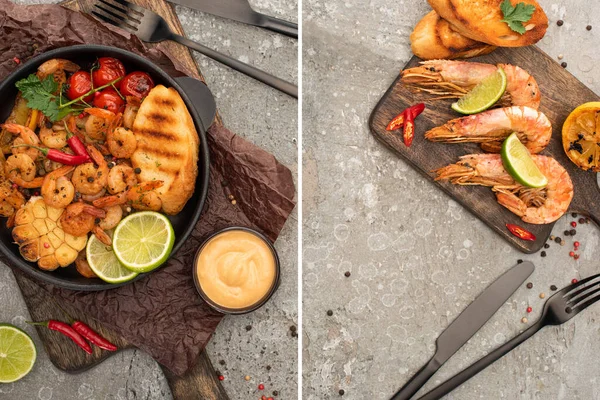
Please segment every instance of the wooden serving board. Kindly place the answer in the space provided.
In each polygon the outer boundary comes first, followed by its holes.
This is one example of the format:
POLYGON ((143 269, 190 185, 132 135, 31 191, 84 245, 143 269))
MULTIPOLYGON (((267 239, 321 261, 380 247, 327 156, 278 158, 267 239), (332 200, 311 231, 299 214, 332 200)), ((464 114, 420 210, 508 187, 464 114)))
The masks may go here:
MULTIPOLYGON (((369 123, 372 134, 430 180, 434 179, 433 170, 458 161, 459 156, 483 151, 474 143, 452 144, 430 142, 424 138, 424 133, 434 127, 442 125, 451 119, 461 117, 450 108, 452 100, 431 100, 431 94, 413 92, 403 84, 398 77, 384 95, 372 112, 369 123), (415 138, 411 147, 407 148, 403 143, 401 131, 389 132, 384 129, 391 119, 404 109, 419 102, 426 103, 426 110, 416 120, 415 138)), ((568 158, 562 149, 561 129, 566 118, 571 111, 582 103, 600 100, 598 96, 545 53, 535 46, 517 48, 500 48, 488 55, 469 60, 493 64, 506 63, 520 66, 534 76, 540 88, 542 96, 540 109, 553 124, 553 135, 549 146, 540 154, 553 157, 567 170, 574 184, 574 197, 569 210, 587 215, 600 225, 600 194, 595 173, 578 169, 568 158)), ((445 192, 469 210, 515 247, 526 253, 534 253, 541 249, 551 233, 554 224, 538 225, 525 223, 517 216, 498 204, 490 188, 474 186, 461 186, 443 182, 434 182, 445 192), (505 227, 506 222, 522 226, 536 235, 536 242, 524 241, 513 236, 505 227)), ((413 57, 404 68, 417 67, 421 59, 413 57)))
MULTIPOLYGON (((13 270, 16 279, 33 320, 40 321, 51 319, 65 320, 65 316, 57 305, 64 309, 76 319, 83 321, 112 342, 121 350, 135 347, 119 335, 104 327, 98 322, 91 319, 66 303, 59 303, 59 299, 52 296, 33 281, 18 271, 13 270)), ((184 376, 176 376, 163 366, 162 368, 168 382, 174 399, 179 400, 230 400, 219 380, 208 356, 204 350, 200 355, 197 365, 184 376)), ((59 334, 44 328, 37 330, 51 361, 57 368, 70 373, 77 373, 82 372, 100 363, 115 353, 105 351, 95 348, 93 355, 88 355, 71 344, 70 340, 59 334)), ((180 35, 185 35, 172 6, 163 0, 128 0, 145 7, 151 9, 165 18, 173 30, 180 35)), ((163 44, 172 55, 197 78, 203 80, 197 64, 187 48, 174 42, 163 42, 163 44)), ((94 0, 69 0, 60 4, 68 8, 85 12, 89 12, 94 5, 94 0)), ((218 114, 214 123, 222 124, 218 114)), ((151 48, 155 44, 145 44, 151 48)))

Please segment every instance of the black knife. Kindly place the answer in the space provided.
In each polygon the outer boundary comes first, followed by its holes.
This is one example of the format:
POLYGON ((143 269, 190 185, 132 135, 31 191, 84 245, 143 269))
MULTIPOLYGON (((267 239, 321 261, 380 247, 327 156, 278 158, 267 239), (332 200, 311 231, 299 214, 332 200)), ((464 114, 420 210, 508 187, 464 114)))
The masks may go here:
POLYGON ((253 10, 247 0, 167 0, 173 3, 225 18, 260 27, 298 39, 298 25, 290 22, 259 13, 253 10))
POLYGON ((512 295, 534 270, 534 264, 526 261, 513 267, 493 282, 441 333, 436 342, 436 352, 424 367, 420 370, 393 396, 392 400, 409 400, 449 358, 457 351, 479 330, 512 295))

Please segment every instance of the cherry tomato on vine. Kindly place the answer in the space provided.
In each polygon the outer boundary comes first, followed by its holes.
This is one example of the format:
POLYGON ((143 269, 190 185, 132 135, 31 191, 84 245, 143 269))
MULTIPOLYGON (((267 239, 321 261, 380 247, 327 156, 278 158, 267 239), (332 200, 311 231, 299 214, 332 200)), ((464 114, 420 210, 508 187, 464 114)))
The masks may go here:
POLYGON ((144 72, 137 71, 127 74, 120 82, 120 91, 123 96, 134 96, 140 98, 146 97, 151 89, 154 87, 154 83, 152 79, 148 74, 144 72))
POLYGON ((98 68, 93 71, 92 76, 94 87, 97 87, 105 85, 121 77, 125 76, 125 68, 122 63, 118 60, 114 58, 110 57, 102 57, 98 59, 98 68))
POLYGON ((95 107, 105 109, 110 111, 114 113, 122 112, 125 106, 125 102, 119 95, 115 89, 110 87, 96 93, 93 103, 95 107))
MULTIPOLYGON (((91 90, 91 77, 89 72, 83 71, 76 71, 68 80, 68 84, 69 86, 66 92, 67 97, 71 100, 77 99, 91 90)), ((86 102, 91 102, 94 96, 91 94, 83 99, 86 102)))

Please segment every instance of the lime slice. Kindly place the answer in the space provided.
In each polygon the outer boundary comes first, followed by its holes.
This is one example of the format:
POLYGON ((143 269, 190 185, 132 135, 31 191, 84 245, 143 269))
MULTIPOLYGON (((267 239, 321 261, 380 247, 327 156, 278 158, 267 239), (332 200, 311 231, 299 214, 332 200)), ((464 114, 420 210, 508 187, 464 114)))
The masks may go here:
POLYGON ((549 180, 543 175, 533 160, 528 150, 520 141, 515 133, 512 133, 504 142, 502 146, 501 155, 503 162, 505 168, 516 181, 525 186, 536 188, 545 187, 549 180))
MULTIPOLYGON (((122 283, 130 280, 136 277, 138 273, 126 269, 118 260, 111 246, 107 246, 100 241, 95 235, 91 235, 88 241, 86 251, 86 257, 92 271, 102 280, 111 283, 122 283)), ((110 232, 106 233, 111 236, 110 232)))
POLYGON ((506 74, 502 68, 498 68, 496 72, 485 78, 470 91, 451 106, 453 110, 463 114, 474 114, 486 110, 495 104, 502 96, 506 90, 507 82, 506 74))
POLYGON ((113 239, 113 248, 116 255, 120 262, 129 270, 140 273, 148 272, 156 268, 166 261, 170 254, 173 247, 175 237, 173 229, 171 224, 167 217, 159 213, 150 211, 145 211, 132 214, 122 220, 116 228, 113 239))
POLYGON ((22 378, 30 372, 36 360, 37 352, 33 341, 27 333, 12 325, 6 324, 0 324, 0 383, 7 383, 14 382, 22 378))

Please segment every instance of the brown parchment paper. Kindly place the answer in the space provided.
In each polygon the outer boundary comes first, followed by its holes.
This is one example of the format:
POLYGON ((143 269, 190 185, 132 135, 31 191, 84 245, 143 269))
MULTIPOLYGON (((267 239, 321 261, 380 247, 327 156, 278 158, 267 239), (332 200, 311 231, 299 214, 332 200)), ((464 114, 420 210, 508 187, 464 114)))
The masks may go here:
MULTIPOLYGON (((197 248, 210 233, 228 226, 245 226, 257 228, 274 242, 293 208, 295 190, 291 172, 271 155, 219 125, 213 125, 207 134, 211 156, 210 183, 205 209, 191 236, 165 266, 144 278, 124 287, 102 292, 80 292, 67 290, 40 283, 49 293, 69 301, 77 308, 103 323, 139 348, 144 350, 176 374, 182 375, 193 365, 223 316, 209 308, 200 298, 195 289, 192 278, 193 257, 197 248), (231 193, 236 198, 236 205, 232 205, 228 197, 231 193)), ((175 77, 187 73, 163 48, 147 49, 137 38, 110 28, 87 16, 56 5, 20 6, 5 0, 0 0, 0 81, 17 67, 15 56, 22 61, 48 50, 71 45, 89 43, 116 46, 144 55, 175 77)), ((10 266, 9 260, 0 255, 1 261, 10 266)))

